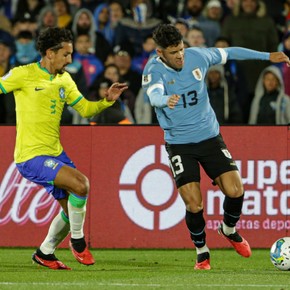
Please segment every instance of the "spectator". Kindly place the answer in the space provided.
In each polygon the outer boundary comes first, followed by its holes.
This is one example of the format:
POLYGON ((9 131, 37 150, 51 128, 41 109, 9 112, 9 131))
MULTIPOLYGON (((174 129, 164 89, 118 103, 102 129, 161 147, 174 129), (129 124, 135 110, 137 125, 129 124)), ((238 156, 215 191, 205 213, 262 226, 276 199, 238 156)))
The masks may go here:
POLYGON ((81 0, 68 0, 69 8, 70 6, 70 11, 73 17, 74 17, 74 16, 77 12, 79 10, 85 7, 82 6, 84 6, 82 2, 85 2, 81 0))
POLYGON ((28 16, 29 17, 20 19, 15 22, 14 23, 12 29, 12 33, 15 38, 21 31, 30 31, 32 34, 34 39, 36 37, 37 33, 37 27, 38 25, 36 21, 28 15, 28 16))
POLYGON ((130 97, 130 99, 126 100, 129 108, 134 118, 135 118, 134 113, 134 109, 136 98, 138 94, 141 87, 141 85, 142 75, 136 71, 135 71, 131 68, 132 52, 130 52, 130 49, 125 46, 117 46, 113 49, 115 50, 114 58, 114 62, 117 66, 118 67, 120 72, 120 76, 123 82, 127 83, 129 90, 133 93, 133 97, 130 97))
POLYGON ((193 27, 191 28, 190 28, 186 36, 186 39, 190 47, 206 47, 206 41, 202 30, 198 27, 193 27))
POLYGON ((225 73, 223 65, 214 65, 208 69, 208 72, 206 77, 206 81, 208 89, 208 92, 210 103, 216 115, 218 121, 220 125, 229 124, 239 124, 243 123, 243 117, 242 112, 233 89, 229 87, 227 81, 225 77, 225 73))
POLYGON ((159 0, 159 4, 157 5, 158 15, 158 16, 162 21, 163 22, 167 23, 168 22, 172 22, 173 19, 177 19, 182 17, 183 12, 185 8, 185 4, 186 0, 159 0))
POLYGON ((197 26, 203 31, 206 42, 206 46, 210 47, 214 45, 214 42, 217 37, 220 36, 220 29, 218 24, 214 21, 210 20, 206 18, 202 15, 202 12, 205 6, 204 1, 202 0, 187 0, 185 8, 184 18, 188 21, 189 25, 189 27, 197 26))
POLYGON ((53 27, 57 26, 58 20, 57 15, 54 8, 52 6, 48 5, 47 4, 40 12, 39 17, 37 23, 37 35, 43 30, 48 27, 53 27))
POLYGON ((220 27, 220 23, 223 15, 223 10, 221 4, 219 0, 210 0, 206 5, 203 12, 203 15, 208 19, 216 22, 219 27, 220 27))
MULTIPOLYGON (((225 76, 230 89, 234 91, 243 114, 243 122, 248 124, 248 116, 245 111, 248 110, 248 104, 250 103, 249 98, 245 75, 240 63, 233 59, 230 59, 224 64, 225 76)), ((215 47, 221 48, 225 48, 230 46, 230 42, 228 38, 224 37, 217 38, 215 43, 215 47)))
MULTIPOLYGON (((91 92, 92 93, 89 94, 94 96, 96 91, 98 91, 99 86, 101 78, 102 79, 107 79, 111 81, 112 83, 119 82, 123 82, 123 80, 121 77, 119 69, 116 65, 112 63, 106 66, 105 67, 103 72, 101 76, 96 79, 90 88, 91 92)), ((128 89, 122 93, 119 99, 119 101, 123 110, 125 117, 132 123, 134 123, 134 119, 130 110, 128 104, 132 103, 133 105, 135 102, 135 97, 133 93, 128 89)))
MULTIPOLYGON (((0 97, 0 123, 12 124, 16 124, 15 102, 14 99, 13 93, 12 92, 7 94, 0 97)), ((8 39, 0 38, 0 78, 4 75, 9 72, 9 71, 12 67, 11 58, 13 54, 13 44, 11 40, 12 39, 6 38, 8 39)))
POLYGON ((30 63, 40 60, 40 55, 37 50, 36 47, 35 40, 31 32, 29 31, 22 31, 17 35, 15 43, 16 48, 15 59, 15 64, 16 66, 20 65, 24 65, 30 63))
POLYGON ((93 15, 95 23, 96 31, 100 32, 110 44, 111 45, 113 45, 113 31, 110 22, 109 7, 107 3, 101 3, 103 4, 99 4, 94 11, 93 15))
POLYGON ((89 34, 92 46, 90 48, 90 52, 95 54, 97 58, 99 58, 104 63, 110 53, 112 53, 112 49, 110 45, 101 32, 96 31, 96 28, 93 15, 91 11, 85 8, 81 9, 75 14, 72 25, 72 31, 75 37, 80 34, 89 34))
POLYGON ((103 64, 100 59, 97 58, 94 54, 90 52, 90 47, 91 49, 92 45, 89 34, 79 34, 75 39, 75 51, 73 55, 73 60, 79 61, 81 63, 85 73, 86 81, 87 86, 89 87, 93 82, 102 72, 104 68, 103 64))
POLYGON ((184 38, 186 38, 187 32, 188 34, 189 28, 188 24, 183 18, 179 18, 174 21, 174 25, 179 31, 183 37, 184 38))
POLYGON ((279 38, 280 39, 282 38, 285 31, 285 15, 284 6, 287 5, 287 1, 290 1, 288 0, 275 0, 277 1, 269 0, 263 0, 266 6, 268 16, 270 16, 273 20, 275 24, 277 32, 278 32, 279 38))
POLYGON ((152 13, 150 1, 146 0, 131 0, 131 4, 130 9, 131 14, 127 17, 125 17, 119 21, 115 31, 115 45, 127 45, 133 47, 132 56, 139 55, 142 53, 142 45, 145 38, 149 35, 151 35, 154 29, 162 21, 157 18, 151 17, 152 13))
POLYGON ((119 22, 125 15, 125 10, 123 6, 121 1, 115 0, 111 1, 110 1, 109 5, 110 23, 112 31, 112 36, 113 44, 115 41, 115 30, 119 22))
POLYGON ((58 27, 70 29, 72 24, 72 15, 71 17, 69 2, 68 4, 67 0, 54 0, 53 2, 53 6, 55 11, 57 15, 58 22, 57 23, 58 27))
POLYGON ((141 54, 136 56, 132 58, 132 69, 139 72, 141 75, 142 73, 144 68, 149 58, 150 57, 154 54, 155 54, 156 45, 151 34, 145 38, 145 39, 142 46, 143 48, 143 50, 141 54))
MULTIPOLYGON (((233 10, 233 15, 228 16, 223 24, 222 31, 222 35, 226 37, 230 40, 232 46, 237 46, 244 47, 260 51, 276 51, 278 46, 278 34, 273 20, 267 16, 265 4, 259 0, 239 0, 233 10)), ((239 62, 246 76, 249 94, 249 102, 245 114, 248 115, 251 101, 253 97, 256 83, 260 73, 265 67, 269 65, 269 62, 257 61, 253 62, 249 61, 239 62)))
MULTIPOLYGON (((126 118, 122 102, 121 102, 117 100, 111 107, 90 119, 90 124, 94 125, 97 124, 132 124, 132 122, 126 118)), ((108 79, 107 79, 103 77, 99 79, 96 89, 95 94, 95 100, 97 101, 105 98, 106 97, 108 88, 112 85, 112 82, 108 79)))
POLYGON ((256 87, 255 91, 255 95, 252 104, 250 113, 249 124, 271 125, 284 125, 290 123, 290 97, 286 95, 284 89, 284 85, 282 77, 281 72, 276 66, 271 65, 263 70, 259 77, 256 87))
POLYGON ((38 19, 39 14, 42 8, 46 5, 45 0, 18 0, 17 3, 15 14, 13 20, 17 21, 23 19, 30 19, 36 22, 38 19))

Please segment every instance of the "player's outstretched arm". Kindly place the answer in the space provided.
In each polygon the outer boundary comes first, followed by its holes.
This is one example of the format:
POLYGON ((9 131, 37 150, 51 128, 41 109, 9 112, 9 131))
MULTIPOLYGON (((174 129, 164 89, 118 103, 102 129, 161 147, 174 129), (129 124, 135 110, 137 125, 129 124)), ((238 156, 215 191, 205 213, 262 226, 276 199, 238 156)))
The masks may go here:
POLYGON ((289 67, 290 65, 290 61, 288 56, 283 52, 272 52, 274 53, 270 53, 270 61, 274 63, 279 63, 284 62, 288 64, 289 67))
POLYGON ((128 89, 128 85, 125 83, 120 83, 116 82, 111 85, 107 92, 107 96, 106 97, 107 101, 114 101, 118 99, 122 93, 123 92, 127 89, 128 89))

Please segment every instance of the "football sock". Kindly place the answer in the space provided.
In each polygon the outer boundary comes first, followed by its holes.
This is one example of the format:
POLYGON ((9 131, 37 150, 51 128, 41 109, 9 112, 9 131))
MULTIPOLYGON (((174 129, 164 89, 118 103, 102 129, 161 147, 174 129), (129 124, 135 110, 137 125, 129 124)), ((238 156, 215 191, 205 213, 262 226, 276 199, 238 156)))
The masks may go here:
POLYGON ((69 221, 67 217, 63 211, 62 211, 54 218, 49 228, 48 234, 43 242, 40 247, 40 251, 45 255, 53 254, 56 248, 64 239, 68 234, 70 229, 70 226, 69 221))
POLYGON ((197 255, 197 262, 200 263, 210 258, 209 252, 203 252, 205 253, 201 253, 197 255))
POLYGON ((84 251, 86 247, 86 243, 84 238, 78 239, 71 238, 71 242, 73 246, 74 250, 75 250, 80 253, 84 251))
MULTIPOLYGON (((237 198, 231 198, 226 196, 224 202, 223 206, 224 212, 224 216, 223 221, 226 226, 230 228, 236 227, 235 226, 238 221, 239 221, 242 209, 243 204, 244 194, 243 195, 237 198)), ((227 229, 225 229, 224 233, 227 234, 225 231, 227 231, 227 229)))
POLYGON ((205 246, 204 246, 200 248, 196 248, 196 251, 197 255, 204 253, 207 253, 205 252, 209 253, 210 251, 208 247, 207 246, 206 244, 205 246))
POLYGON ((70 193, 68 200, 68 209, 70 224, 71 238, 76 239, 80 239, 84 237, 83 227, 85 218, 87 197, 84 197, 78 196, 72 193, 70 193))
POLYGON ((194 213, 187 211, 186 212, 185 218, 188 229, 190 233, 190 236, 193 242, 197 248, 201 248, 205 246, 205 240, 206 236, 205 229, 205 221, 203 217, 203 210, 202 210, 197 213, 194 213))
POLYGON ((225 235, 229 236, 231 234, 235 233, 236 231, 235 227, 231 227, 227 226, 223 221, 222 226, 222 231, 225 235))

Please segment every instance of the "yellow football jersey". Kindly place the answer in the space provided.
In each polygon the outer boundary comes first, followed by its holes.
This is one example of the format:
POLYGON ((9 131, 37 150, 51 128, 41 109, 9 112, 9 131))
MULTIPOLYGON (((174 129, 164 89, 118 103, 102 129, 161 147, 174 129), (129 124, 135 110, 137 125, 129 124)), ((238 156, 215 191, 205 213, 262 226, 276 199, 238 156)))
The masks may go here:
POLYGON ((33 63, 23 66, 17 67, 11 70, 0 79, 0 88, 3 93, 14 92, 16 106, 17 126, 16 124, 17 132, 16 143, 14 157, 16 163, 24 162, 36 156, 43 155, 58 156, 63 150, 60 140, 60 121, 65 103, 72 106, 78 103, 83 97, 69 74, 66 72, 62 74, 52 75, 38 63, 33 63))

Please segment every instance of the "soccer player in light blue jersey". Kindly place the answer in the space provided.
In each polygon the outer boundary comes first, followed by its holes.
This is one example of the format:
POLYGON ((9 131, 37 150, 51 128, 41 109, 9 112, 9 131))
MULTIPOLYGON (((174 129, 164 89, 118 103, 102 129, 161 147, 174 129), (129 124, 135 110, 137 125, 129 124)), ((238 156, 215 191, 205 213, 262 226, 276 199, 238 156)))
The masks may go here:
POLYGON ((14 154, 14 158, 17 168, 23 177, 44 187, 61 205, 62 211, 53 219, 46 237, 40 246, 32 256, 34 262, 52 269, 63 269, 68 270, 72 269, 57 259, 54 253, 56 248, 70 232, 71 236, 69 244, 72 252, 77 261, 86 265, 92 265, 95 261, 86 244, 83 228, 85 220, 86 206, 89 190, 89 180, 84 174, 77 170, 73 162, 66 154, 60 142, 60 121, 65 103, 79 112, 82 117, 91 117, 101 112, 114 104, 124 90, 128 88, 125 83, 115 83, 108 89, 106 98, 96 102, 90 102, 82 96, 71 77, 65 70, 66 65, 71 64, 73 48, 71 31, 65 29, 55 28, 48 28, 41 33, 38 39, 37 46, 42 56, 40 62, 17 67, 11 70, 0 79, 0 94, 13 91, 16 103, 17 131, 16 144, 14 154))
POLYGON ((218 232, 230 242, 238 254, 248 258, 251 254, 251 249, 248 243, 235 229, 236 223, 240 220, 244 196, 244 189, 239 171, 219 131, 219 125, 214 112, 210 104, 205 81, 205 77, 209 67, 216 64, 223 64, 229 59, 244 60, 248 59, 259 60, 269 60, 274 63, 283 62, 290 64, 289 59, 284 53, 280 52, 267 53, 236 47, 222 49, 218 48, 200 48, 192 47, 184 49, 182 36, 174 26, 169 24, 161 24, 154 30, 153 37, 157 45, 157 56, 150 59, 144 69, 142 83, 145 92, 148 96, 151 104, 155 109, 159 123, 164 132, 166 146, 174 179, 179 192, 186 206, 185 220, 192 240, 196 248, 197 257, 194 269, 210 270, 210 251, 206 244, 205 220, 203 216, 203 202, 200 187, 200 166, 202 166, 206 173, 221 190, 225 196, 223 207, 224 211, 223 221, 219 228, 218 232))

